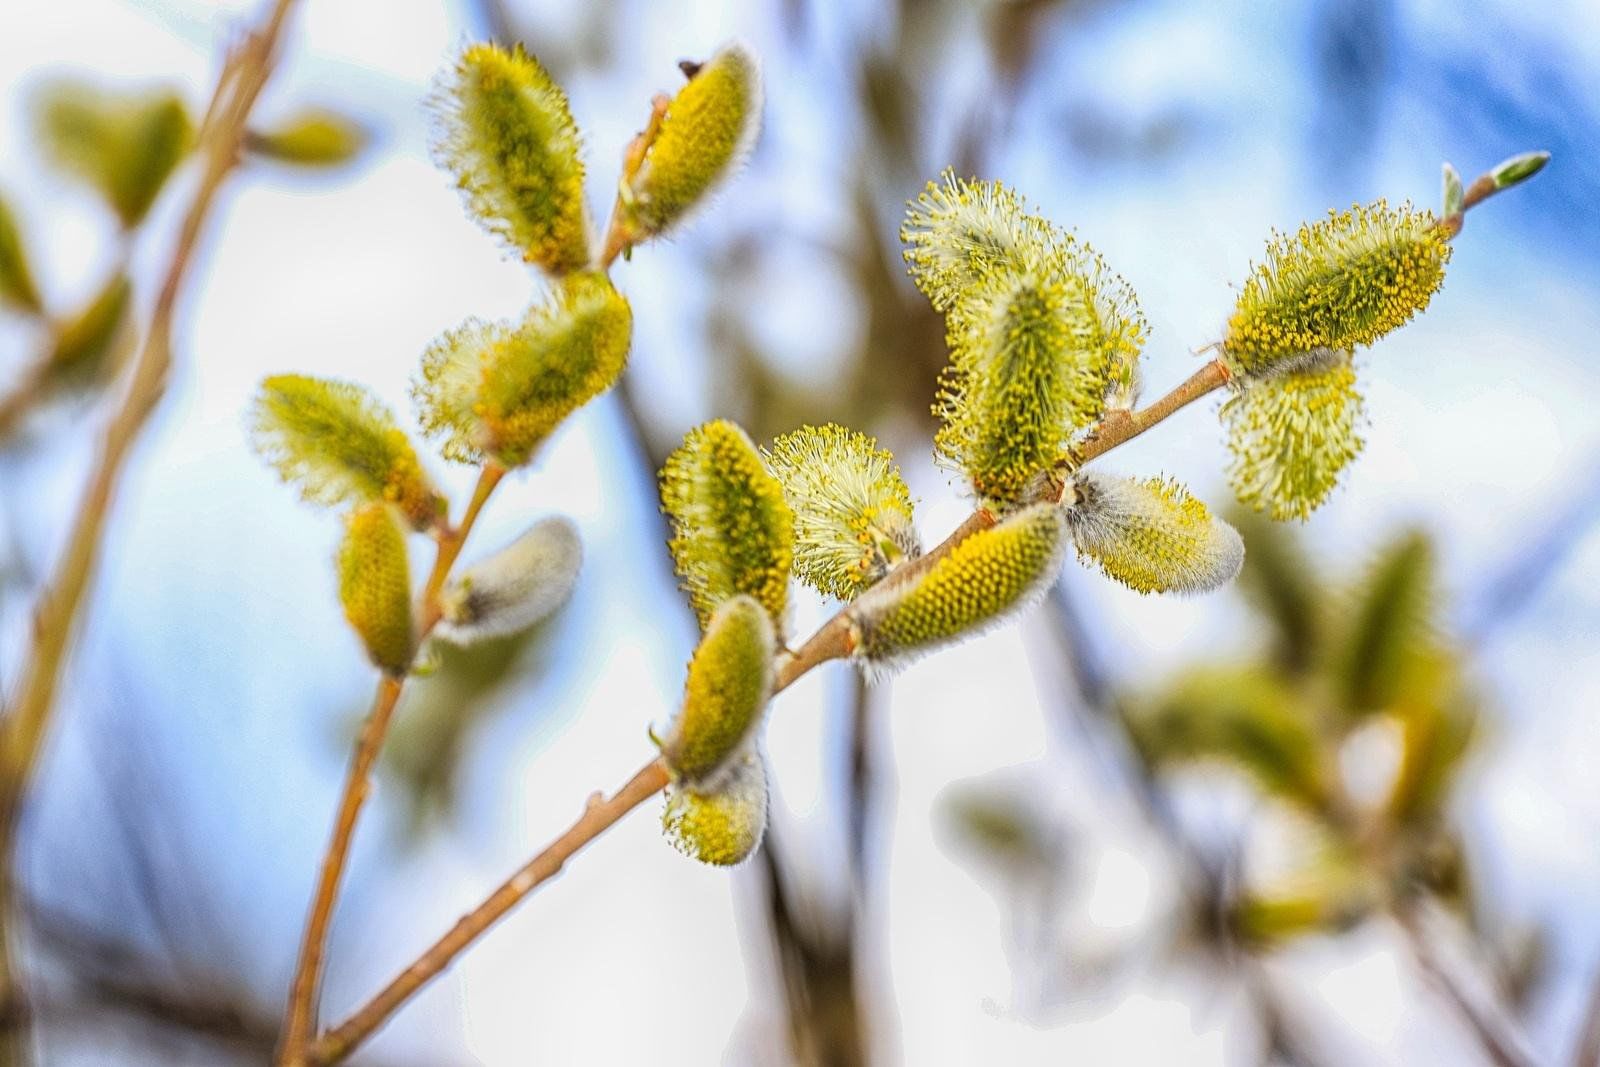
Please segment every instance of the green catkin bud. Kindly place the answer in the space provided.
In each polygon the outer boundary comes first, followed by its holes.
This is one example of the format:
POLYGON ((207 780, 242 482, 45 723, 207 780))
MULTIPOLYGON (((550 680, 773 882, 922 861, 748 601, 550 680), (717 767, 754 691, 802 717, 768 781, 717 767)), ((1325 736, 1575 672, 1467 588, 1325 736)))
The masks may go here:
POLYGON ((1394 210, 1381 200, 1302 226, 1295 235, 1277 234, 1268 245, 1266 262, 1257 268, 1241 290, 1220 355, 1233 377, 1261 374, 1318 349, 1346 351, 1375 342, 1425 309, 1442 284, 1450 253, 1448 237, 1430 213, 1416 211, 1406 204, 1394 210))
POLYGON ((1241 387, 1223 404, 1220 412, 1232 454, 1227 476, 1240 502, 1277 520, 1304 519, 1327 498, 1337 484, 1340 473, 1360 452, 1365 443, 1358 430, 1364 420, 1364 408, 1351 358, 1348 354, 1328 365, 1241 383, 1241 387))
POLYGON ((438 120, 434 143, 435 160, 454 175, 470 210, 483 226, 530 262, 557 276, 584 267, 590 261, 590 238, 584 196, 580 137, 565 94, 542 66, 519 45, 508 51, 490 43, 468 47, 440 80, 431 101, 438 120))
POLYGON ((279 125, 260 131, 250 131, 246 140, 247 149, 258 156, 294 166, 316 168, 335 167, 347 163, 363 151, 370 139, 368 131, 350 118, 337 112, 320 108, 312 108, 297 113, 279 125))
POLYGON ((305 500, 326 506, 350 502, 384 501, 397 507, 415 529, 425 529, 442 520, 445 504, 423 471, 411 443, 395 421, 393 413, 364 387, 351 383, 299 375, 279 375, 264 380, 251 409, 250 423, 253 448, 288 482, 297 483, 305 500))
POLYGON ((776 439, 764 457, 795 514, 795 574, 823 594, 848 602, 883 577, 900 561, 922 552, 913 521, 911 496, 890 453, 866 435, 831 424, 819 428, 807 426, 776 439))
POLYGON ((780 484, 767 470, 756 449, 740 426, 718 419, 689 431, 680 447, 670 455, 660 475, 662 509, 671 521, 673 536, 668 544, 684 589, 704 628, 719 605, 740 593, 752 596, 765 608, 781 634, 785 612, 788 582, 794 554, 794 517, 780 484))
POLYGON ((727 601, 716 610, 688 667, 683 706, 661 751, 674 776, 700 786, 712 784, 732 761, 740 758, 761 720, 773 688, 776 638, 771 619, 761 604, 743 594, 727 601))
POLYGON ((670 102, 636 174, 622 189, 623 204, 632 227, 641 236, 659 235, 673 227, 739 168, 756 141, 761 124, 762 86, 758 61, 746 47, 737 43, 726 45, 696 71, 670 102))
POLYGON ((44 373, 52 389, 86 388, 111 380, 128 351, 130 334, 128 310, 132 291, 128 275, 119 273, 110 279, 93 300, 59 329, 49 355, 44 373))
POLYGON ((1490 177, 1494 184, 1496 191, 1507 189, 1526 180, 1539 172, 1549 161, 1551 154, 1547 151, 1533 151, 1509 158, 1496 166, 1490 173, 1490 177))
POLYGON ((1094 561, 1106 575, 1140 593, 1199 593, 1213 590, 1234 579, 1243 561, 1244 547, 1238 532, 1229 524, 1212 516, 1204 504, 1175 481, 1162 478, 1134 479, 1083 471, 1074 476, 1063 503, 1072 537, 1081 558, 1094 561))
POLYGON ((1056 504, 1037 504, 1022 509, 991 528, 970 535, 917 579, 882 583, 858 600, 850 612, 857 630, 856 656, 874 665, 892 665, 949 644, 1004 620, 1044 591, 1057 574, 1069 539, 1064 514, 1056 504))
POLYGON ((1442 169, 1442 209, 1441 218, 1448 219, 1461 213, 1464 209, 1465 190, 1461 177, 1451 163, 1445 162, 1442 169))
POLYGON ((687 784, 671 786, 663 816, 663 829, 675 847, 691 858, 716 866, 734 866, 746 860, 760 844, 767 820, 767 788, 766 771, 759 754, 746 752, 738 756, 729 769, 729 774, 714 790, 702 792, 687 784))
POLYGON ((548 617, 565 603, 573 591, 582 561, 582 545, 575 525, 564 517, 541 519, 505 548, 467 569, 447 585, 440 595, 441 619, 434 633, 456 645, 521 632, 548 617))
POLYGON ((551 302, 532 308, 521 324, 487 323, 474 319, 437 339, 426 351, 413 390, 424 434, 442 439, 441 452, 452 461, 477 464, 490 456, 509 468, 526 464, 540 444, 573 412, 613 385, 624 368, 631 341, 632 318, 630 306, 601 272, 582 272, 563 279, 551 302))
POLYGON ((14 214, 6 201, 0 197, 0 306, 8 306, 19 311, 35 314, 42 312, 43 303, 33 276, 14 214))
POLYGON ((108 202, 125 229, 132 229, 144 219, 166 182, 192 146, 193 125, 183 100, 173 92, 157 91, 139 95, 112 94, 80 83, 58 83, 47 88, 38 99, 36 123, 40 140, 56 164, 94 186, 108 202))
POLYGON ((362 641, 374 665, 394 676, 401 676, 409 669, 416 647, 405 536, 389 505, 381 503, 366 504, 351 514, 337 560, 340 599, 348 621, 362 641))

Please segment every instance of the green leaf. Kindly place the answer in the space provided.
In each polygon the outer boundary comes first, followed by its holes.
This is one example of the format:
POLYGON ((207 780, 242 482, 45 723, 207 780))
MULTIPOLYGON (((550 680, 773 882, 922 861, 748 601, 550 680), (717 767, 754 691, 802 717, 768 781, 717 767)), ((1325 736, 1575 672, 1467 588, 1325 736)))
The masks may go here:
POLYGON ((1534 151, 1512 157, 1502 162, 1491 170, 1490 176, 1497 191, 1507 189, 1526 180, 1539 172, 1549 161, 1552 155, 1547 151, 1534 151))

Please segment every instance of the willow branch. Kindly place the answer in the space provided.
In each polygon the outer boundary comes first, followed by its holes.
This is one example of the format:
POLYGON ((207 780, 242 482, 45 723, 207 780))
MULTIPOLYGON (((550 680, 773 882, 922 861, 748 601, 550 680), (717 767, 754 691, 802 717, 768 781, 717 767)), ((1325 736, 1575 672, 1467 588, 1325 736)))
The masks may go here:
POLYGON ((465 915, 440 939, 343 1024, 320 1039, 311 1051, 310 1064, 333 1064, 345 1058, 425 984, 442 972, 460 953, 541 884, 556 876, 569 858, 667 785, 670 775, 659 758, 644 766, 612 797, 592 796, 580 818, 559 838, 534 857, 473 910, 465 915))
MULTIPOLYGON (((404 686, 404 677, 384 676, 378 683, 371 710, 364 721, 342 789, 331 838, 325 850, 304 931, 285 1016, 280 1063, 287 1065, 305 1064, 306 1048, 314 1037, 315 1011, 324 964, 328 933, 359 816, 370 791, 370 777, 404 686)), ((440 592, 469 534, 488 498, 507 472, 493 461, 484 466, 460 524, 439 534, 435 562, 419 596, 419 646, 441 618, 440 592)))
MULTIPOLYGON (((306 1064, 321 1065, 336 1064, 351 1054, 418 990, 449 967, 480 935, 539 886, 559 872, 567 859, 669 783, 667 768, 658 758, 645 766, 609 800, 595 797, 577 822, 463 918, 374 997, 313 1045, 306 1064)), ((1103 454, 1224 384, 1228 377, 1214 361, 1149 407, 1125 415, 1125 422, 1105 423, 1085 447, 1091 458, 1103 454)), ((848 606, 827 621, 797 649, 785 653, 777 666, 774 696, 823 663, 847 657, 854 651, 855 624, 848 606)), ((885 582, 910 582, 925 573, 970 535, 995 525, 998 519, 990 510, 979 507, 936 547, 896 569, 885 582)))

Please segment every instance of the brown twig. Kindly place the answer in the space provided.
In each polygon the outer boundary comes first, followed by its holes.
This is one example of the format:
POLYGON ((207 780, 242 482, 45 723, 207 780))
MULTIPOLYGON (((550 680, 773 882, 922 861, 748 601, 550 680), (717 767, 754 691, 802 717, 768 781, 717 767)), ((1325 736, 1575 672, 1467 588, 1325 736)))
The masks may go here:
MULTIPOLYGON (((306 1049, 314 1036, 315 1014, 329 928, 357 822, 370 789, 370 776, 404 686, 404 677, 385 676, 379 681, 372 706, 357 741, 341 795, 331 838, 325 851, 304 932, 286 1010, 280 1062, 287 1065, 305 1064, 306 1049)), ((469 534, 487 500, 507 471, 492 461, 484 466, 460 524, 439 534, 435 562, 419 596, 419 642, 429 634, 441 617, 440 592, 469 534)))
POLYGON ((1514 1037, 1506 1033, 1498 1020, 1464 989, 1454 971, 1438 954, 1429 931, 1424 928, 1426 916, 1411 904, 1403 902, 1394 909, 1394 915, 1404 935, 1412 955, 1422 972, 1451 1005, 1473 1035, 1485 1053, 1499 1067, 1533 1067, 1533 1062, 1514 1037))
POLYGON ((1585 1012, 1572 1060, 1573 1067, 1600 1067, 1600 973, 1591 980, 1591 987, 1585 1012))
POLYGON ((643 164, 645 157, 658 134, 671 101, 665 94, 656 94, 651 100, 651 111, 645 128, 630 141, 624 152, 623 164, 618 186, 618 196, 613 207, 604 242, 598 261, 598 269, 606 270, 640 238, 628 224, 626 205, 627 190, 643 164))
POLYGON ((315 1043, 308 1062, 328 1065, 344 1059, 414 993, 443 970, 463 950, 542 883, 559 874, 566 860, 668 784, 669 773, 659 758, 641 768, 617 793, 607 799, 595 793, 579 819, 559 838, 533 858, 478 906, 459 920, 452 929, 344 1023, 315 1043))
MULTIPOLYGON (((485 930, 545 881, 559 872, 566 859, 616 823, 621 817, 669 784, 668 771, 659 759, 644 766, 612 799, 593 802, 577 822, 472 911, 382 990, 345 1021, 314 1044, 305 1063, 323 1065, 340 1062, 372 1034, 416 991, 447 968, 485 930)), ((848 656, 854 650, 854 622, 847 607, 827 621, 797 649, 785 655, 778 666, 774 696, 823 663, 848 656)), ((1127 428, 1108 427, 1091 456, 1099 456, 1222 385, 1228 378, 1215 364, 1210 364, 1150 406, 1126 416, 1127 428)), ((980 507, 935 548, 904 565, 884 581, 907 582, 926 572, 965 538, 998 522, 994 513, 980 507)))

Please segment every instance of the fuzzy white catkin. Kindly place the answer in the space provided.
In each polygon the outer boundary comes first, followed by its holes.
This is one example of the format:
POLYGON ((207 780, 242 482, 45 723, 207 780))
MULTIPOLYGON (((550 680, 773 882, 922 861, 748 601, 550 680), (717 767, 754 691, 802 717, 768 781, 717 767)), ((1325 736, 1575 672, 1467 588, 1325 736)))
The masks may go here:
POLYGON ((1235 528, 1211 515, 1204 505, 1176 482, 1160 478, 1137 479, 1082 470, 1070 485, 1065 511, 1073 540, 1081 556, 1098 564, 1107 575, 1141 593, 1198 593, 1212 590, 1234 579, 1242 563, 1245 548, 1235 528))
POLYGON ((582 545, 575 525, 564 517, 549 517, 536 523, 505 548, 467 569, 441 592, 442 617, 436 631, 442 638, 458 644, 515 633, 538 623, 564 604, 573 590, 582 560, 582 545))

